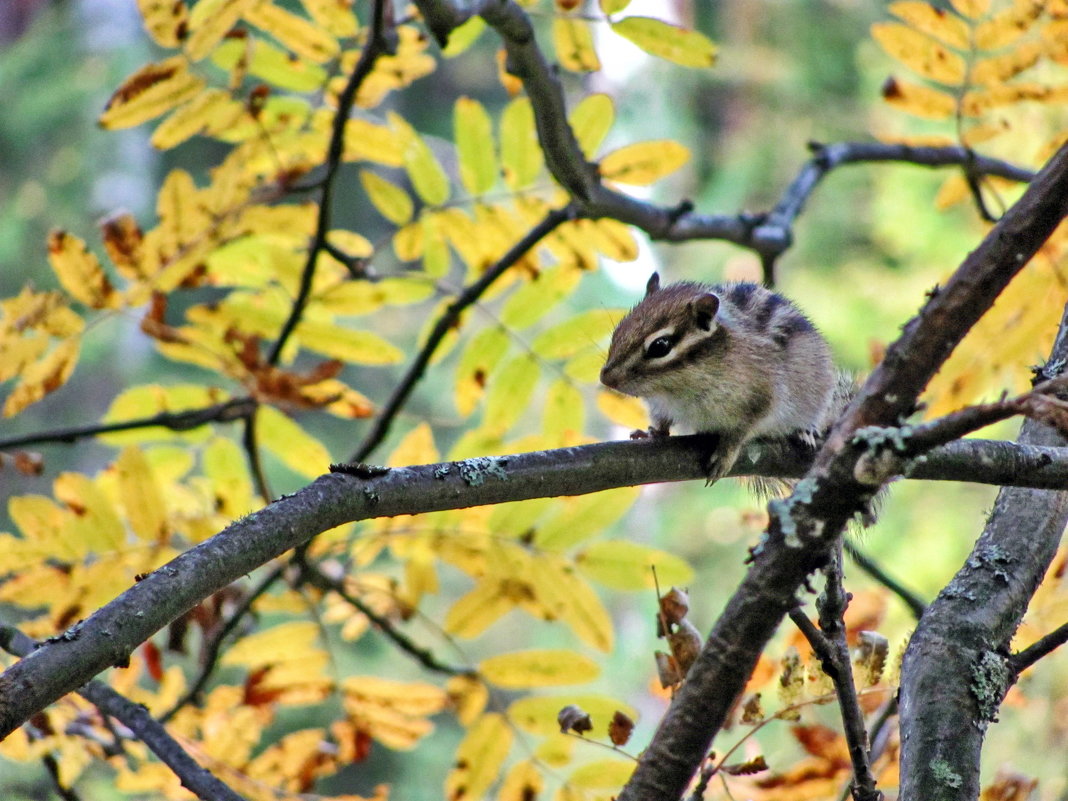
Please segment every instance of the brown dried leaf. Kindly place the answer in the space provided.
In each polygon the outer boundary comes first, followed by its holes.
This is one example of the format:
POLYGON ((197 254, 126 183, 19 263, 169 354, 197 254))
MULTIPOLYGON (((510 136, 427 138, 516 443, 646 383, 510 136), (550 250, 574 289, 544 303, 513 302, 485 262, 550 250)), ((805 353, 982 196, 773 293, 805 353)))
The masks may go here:
POLYGON ((609 724, 608 729, 609 738, 614 745, 619 746, 625 745, 629 740, 635 725, 634 721, 627 715, 621 711, 617 710, 609 724))

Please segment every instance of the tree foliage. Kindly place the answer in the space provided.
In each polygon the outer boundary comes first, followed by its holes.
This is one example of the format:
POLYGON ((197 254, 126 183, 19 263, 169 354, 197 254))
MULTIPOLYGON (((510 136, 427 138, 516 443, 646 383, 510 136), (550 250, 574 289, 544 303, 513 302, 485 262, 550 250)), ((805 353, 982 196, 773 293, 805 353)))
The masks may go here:
MULTIPOLYGON (((1066 430, 1056 325, 1065 302, 1064 161, 1068 7, 1058 2, 893 2, 870 36, 907 76, 887 77, 869 141, 819 145, 769 212, 710 213, 676 196, 668 206, 646 199, 706 144, 676 142, 649 120, 646 140, 617 143, 614 121, 623 98, 588 89, 613 41, 627 41, 674 70, 715 71, 718 46, 696 27, 631 13, 626 0, 497 2, 302 0, 138 0, 157 57, 121 81, 98 119, 107 131, 151 124, 151 146, 166 152, 198 139, 219 156, 203 173, 176 165, 159 182, 154 216, 115 210, 92 241, 55 229, 46 243, 55 288, 27 287, 0 302, 0 380, 7 382, 2 415, 17 419, 49 396, 73 398, 94 376, 78 363, 95 330, 113 320, 153 346, 173 377, 121 388, 99 422, 0 439, 4 470, 39 476, 40 491, 7 499, 12 531, 0 536, 0 645, 21 656, 0 679, 6 761, 43 761, 59 788, 72 788, 92 765, 105 765, 119 790, 168 798, 356 798, 343 773, 393 750, 401 770, 432 749, 436 725, 463 730, 448 758, 422 760, 447 799, 586 799, 678 796, 693 779, 704 797, 832 798, 851 782, 858 800, 908 782, 894 720, 904 647, 881 633, 890 591, 844 592, 835 547, 841 528, 892 476, 933 470, 993 483, 1063 487, 1060 440, 1023 442, 999 468, 992 442, 981 462, 945 445, 986 424, 1018 414, 1066 430), (754 566, 707 643, 678 586, 700 592, 686 554, 613 534, 646 482, 696 477, 708 441, 592 446, 613 425, 624 431, 648 424, 639 403, 596 386, 605 343, 623 309, 591 304, 584 290, 605 261, 635 262, 645 240, 724 240, 757 257, 745 268, 773 283, 809 196, 832 169, 875 161, 949 168, 929 202, 931 217, 960 205, 992 233, 904 331, 793 494, 756 518, 769 531, 751 551, 754 566), (663 652, 622 660, 634 676, 660 685, 639 701, 602 692, 625 629, 604 598, 633 591, 664 638, 663 652), (673 734, 670 713, 647 751, 631 731, 655 706, 694 716, 690 697, 721 655, 739 656, 703 733, 673 734), (433 133, 402 100, 415 81, 438 82, 453 63, 495 73, 498 86, 435 99, 433 133), (798 631, 761 656, 766 639, 729 640, 732 610, 762 600, 768 637, 788 612, 798 631), (93 438, 112 450, 103 469, 57 471, 33 447, 93 438), (12 711, 24 670, 71 684, 20 720, 12 711), (89 684, 64 676, 65 648, 91 650, 106 672, 89 684), (795 594, 817 567, 828 573, 815 624, 795 609, 795 594), (751 743, 787 721, 795 756, 770 763, 751 743), (659 771, 665 734, 686 740, 674 786, 659 771), (372 639, 412 669, 367 670, 372 639), (1032 361, 1054 349, 1040 386, 1023 392, 1032 361), (313 479, 335 473, 278 502, 272 486, 313 479), (727 718, 736 725, 710 754, 707 743, 727 718), (815 709, 835 702, 843 712, 833 728, 815 709), (433 379, 433 401, 413 403, 414 388, 433 379), (343 197, 361 209, 354 225, 338 211, 343 197), (773 567, 782 548, 799 552, 790 569, 773 567), (925 386, 926 413, 905 424, 925 386), (982 405, 991 392, 1023 393, 982 405)), ((1028 586, 1017 612, 1035 592, 1021 647, 1062 624, 1064 555, 1052 544, 1044 564, 995 567, 1028 586)), ((746 466, 803 476, 812 454, 773 450, 746 466)), ((1007 662, 981 725, 1039 652, 1021 650, 1007 662)), ((1009 774, 992 781, 988 798, 1030 793, 1031 779, 1009 774)), ((961 783, 950 761, 933 779, 955 790, 961 783)), ((389 798, 389 785, 356 785, 363 797, 389 798)))

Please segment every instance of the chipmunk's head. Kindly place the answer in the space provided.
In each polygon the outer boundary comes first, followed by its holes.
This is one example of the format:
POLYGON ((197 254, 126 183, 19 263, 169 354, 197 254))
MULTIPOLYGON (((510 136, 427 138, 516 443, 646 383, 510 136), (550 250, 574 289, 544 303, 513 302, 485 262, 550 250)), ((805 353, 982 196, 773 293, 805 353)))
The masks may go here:
POLYGON ((645 297, 620 322, 613 333, 606 362, 600 373, 600 380, 606 386, 629 395, 646 398, 660 394, 685 392, 690 386, 699 387, 706 379, 701 366, 702 356, 714 348, 723 335, 719 323, 720 297, 705 285, 686 282, 661 287, 658 274, 654 272, 647 284, 645 297))

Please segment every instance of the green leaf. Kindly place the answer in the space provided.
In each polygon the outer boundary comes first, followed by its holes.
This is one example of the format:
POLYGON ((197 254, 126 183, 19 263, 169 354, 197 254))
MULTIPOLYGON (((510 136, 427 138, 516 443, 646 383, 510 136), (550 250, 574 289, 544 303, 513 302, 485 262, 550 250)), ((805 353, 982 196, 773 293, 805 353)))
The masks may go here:
POLYGON ((709 67, 714 63, 716 55, 716 46, 705 36, 699 32, 678 27, 654 18, 636 16, 632 16, 610 24, 613 31, 627 39, 649 54, 683 66, 698 68, 709 67))
POLYGON ((503 434, 512 427, 528 406, 540 374, 539 364, 533 356, 528 354, 516 357, 506 363, 492 379, 486 397, 483 427, 489 431, 503 434))
POLYGON ((359 176, 362 185, 376 209, 387 219, 399 226, 403 226, 411 220, 414 208, 413 202, 405 190, 388 180, 368 170, 360 170, 359 176))
POLYGON ((423 138, 405 119, 395 112, 389 112, 388 117, 390 125, 404 143, 404 166, 416 192, 427 205, 440 206, 448 200, 450 193, 449 179, 441 165, 423 138))
POLYGON ((532 185, 538 176, 544 164, 544 157, 538 142, 532 107, 528 98, 522 96, 516 98, 504 109, 501 119, 501 158, 505 182, 510 189, 515 190, 525 189, 532 185))
POLYGON ((588 159, 592 159, 614 122, 615 114, 614 104, 610 96, 600 93, 585 96, 575 107, 569 116, 569 122, 573 130, 581 150, 588 159))
POLYGON ((576 437, 582 435, 585 419, 585 409, 583 396, 568 380, 560 378, 550 386, 544 403, 542 421, 542 429, 546 436, 558 438, 569 436, 576 437))
POLYGON ((571 265, 559 265, 541 272, 514 291, 505 303, 501 312, 500 320, 502 325, 511 330, 520 330, 534 323, 547 313, 565 298, 569 296, 578 285, 582 271, 571 265))
POLYGON ((329 453, 319 441, 310 435, 292 419, 272 406, 262 405, 258 411, 258 429, 261 441, 266 449, 271 452, 293 471, 308 478, 314 478, 327 471, 331 460, 329 453))
POLYGON ((519 689, 582 683, 590 681, 599 675, 600 669, 597 663, 577 652, 569 650, 533 649, 502 654, 483 660, 479 666, 479 673, 486 680, 501 687, 519 689))
POLYGON ((632 590, 654 587, 654 568, 656 580, 663 586, 688 585, 693 579, 693 569, 682 559, 667 552, 636 543, 619 540, 594 542, 576 556, 576 563, 583 573, 598 582, 613 589, 632 590))
POLYGON ((533 342, 532 349, 539 356, 549 359, 567 358, 592 345, 609 335, 622 315, 621 310, 607 309, 594 309, 577 315, 541 333, 533 342))
POLYGON ((459 168, 461 180, 468 192, 475 195, 483 194, 491 190, 497 182, 498 170, 491 120, 483 105, 476 100, 466 97, 461 97, 456 102, 454 109, 454 133, 459 159, 459 168))
POLYGON ((463 350, 457 367, 454 394, 455 404, 458 412, 465 417, 471 413, 484 393, 490 374, 508 349, 510 343, 506 331, 502 328, 494 326, 482 330, 469 341, 463 350))

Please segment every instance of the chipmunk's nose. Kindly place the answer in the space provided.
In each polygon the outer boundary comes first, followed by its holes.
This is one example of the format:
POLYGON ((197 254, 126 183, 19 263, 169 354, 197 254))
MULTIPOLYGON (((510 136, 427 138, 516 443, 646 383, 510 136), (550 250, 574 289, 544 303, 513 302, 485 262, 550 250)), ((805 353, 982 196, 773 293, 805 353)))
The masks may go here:
POLYGON ((614 389, 618 389, 620 376, 618 375, 618 371, 614 371, 608 363, 600 370, 600 382, 607 387, 614 389))

